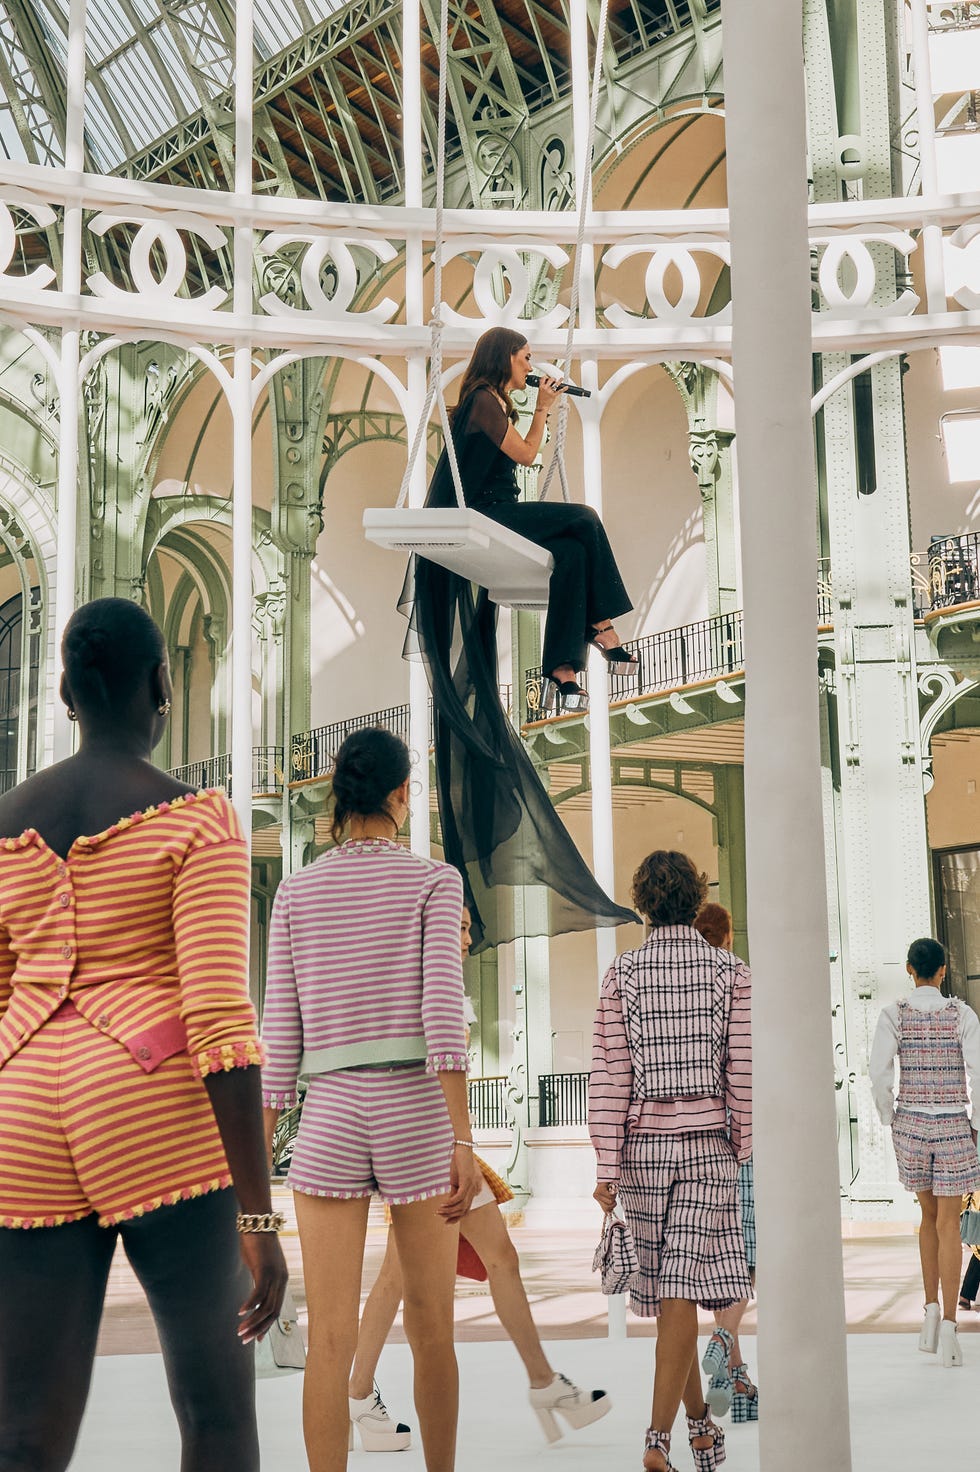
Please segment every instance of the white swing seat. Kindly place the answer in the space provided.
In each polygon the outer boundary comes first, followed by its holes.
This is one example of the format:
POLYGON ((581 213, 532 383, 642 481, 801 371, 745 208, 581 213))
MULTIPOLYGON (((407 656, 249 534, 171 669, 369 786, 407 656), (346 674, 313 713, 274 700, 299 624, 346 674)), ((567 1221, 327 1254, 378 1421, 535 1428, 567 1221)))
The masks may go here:
POLYGON ((365 509, 362 522, 367 539, 376 545, 391 550, 416 553, 487 589, 490 599, 496 604, 522 610, 543 610, 547 608, 550 577, 554 563, 550 553, 479 512, 469 508, 365 509))

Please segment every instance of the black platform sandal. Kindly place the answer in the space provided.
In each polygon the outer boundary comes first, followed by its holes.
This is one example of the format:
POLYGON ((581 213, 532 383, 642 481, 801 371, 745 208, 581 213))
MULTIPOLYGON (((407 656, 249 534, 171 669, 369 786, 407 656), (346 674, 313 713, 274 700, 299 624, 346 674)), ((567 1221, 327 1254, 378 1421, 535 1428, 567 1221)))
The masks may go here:
POLYGON ((599 652, 607 663, 611 674, 621 676, 637 676, 639 671, 639 658, 621 645, 606 647, 599 643, 598 636, 612 631, 613 626, 608 620, 603 626, 593 626, 590 642, 599 652))
POLYGON ((583 714, 589 710, 589 693, 575 681, 571 680, 558 682, 553 677, 545 676, 543 680, 541 707, 546 713, 561 714, 583 714))

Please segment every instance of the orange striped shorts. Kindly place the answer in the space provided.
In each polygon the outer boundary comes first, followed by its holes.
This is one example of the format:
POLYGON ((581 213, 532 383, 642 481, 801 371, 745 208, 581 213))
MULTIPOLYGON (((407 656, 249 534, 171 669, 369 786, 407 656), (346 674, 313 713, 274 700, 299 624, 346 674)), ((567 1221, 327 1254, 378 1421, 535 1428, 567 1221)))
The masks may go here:
POLYGON ((108 1226, 151 1210, 231 1185, 231 1178, 208 1095, 185 1052, 164 1060, 152 1073, 143 1072, 123 1045, 97 1030, 67 1001, 0 1070, 0 1228, 57 1226, 97 1212, 100 1225, 108 1226))

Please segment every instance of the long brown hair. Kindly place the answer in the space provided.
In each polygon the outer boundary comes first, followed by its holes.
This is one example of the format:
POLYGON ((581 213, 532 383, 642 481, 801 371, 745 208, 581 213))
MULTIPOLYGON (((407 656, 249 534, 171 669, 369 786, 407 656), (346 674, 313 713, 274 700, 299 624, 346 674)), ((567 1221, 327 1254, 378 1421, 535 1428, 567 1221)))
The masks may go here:
POLYGON ((498 326, 487 330, 478 340, 463 376, 456 409, 479 388, 485 387, 500 395, 505 401, 509 418, 515 422, 518 416, 506 387, 511 374, 511 361, 513 354, 528 344, 526 336, 511 329, 498 326))

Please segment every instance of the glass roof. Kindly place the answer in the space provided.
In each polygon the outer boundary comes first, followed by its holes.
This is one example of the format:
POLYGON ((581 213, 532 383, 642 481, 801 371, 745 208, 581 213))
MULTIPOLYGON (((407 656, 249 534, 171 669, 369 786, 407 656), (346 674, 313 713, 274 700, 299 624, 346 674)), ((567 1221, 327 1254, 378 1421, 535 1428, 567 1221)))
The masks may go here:
MULTIPOLYGON (((232 84, 234 16, 231 0, 87 0, 88 87, 86 120, 88 167, 110 173, 204 107, 232 84)), ((64 161, 64 88, 69 0, 0 0, 0 151, 17 161, 60 164, 64 161)), ((254 0, 255 61, 270 59, 343 6, 346 0, 254 0)))

